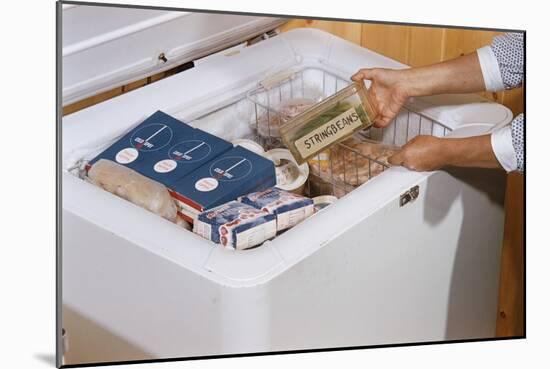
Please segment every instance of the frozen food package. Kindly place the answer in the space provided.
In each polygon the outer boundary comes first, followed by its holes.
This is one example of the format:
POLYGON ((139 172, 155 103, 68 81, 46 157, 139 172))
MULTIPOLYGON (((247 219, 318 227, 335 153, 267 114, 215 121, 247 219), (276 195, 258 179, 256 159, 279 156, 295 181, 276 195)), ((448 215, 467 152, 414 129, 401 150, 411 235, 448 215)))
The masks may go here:
POLYGON ((239 145, 197 169, 169 188, 170 192, 174 198, 180 214, 186 221, 193 222, 197 215, 201 212, 226 203, 248 193, 265 189, 276 185, 275 167, 272 161, 239 145))
POLYGON ((229 142, 182 122, 161 111, 157 111, 127 133, 90 161, 90 166, 100 159, 107 159, 119 163, 171 188, 175 183, 202 165, 231 149, 233 145, 229 142))
POLYGON ((227 203, 203 212, 198 215, 193 224, 193 229, 194 233, 214 242, 233 249, 241 250, 250 248, 258 245, 275 236, 277 230, 275 216, 265 211, 260 210, 250 205, 235 201, 231 201, 227 203))
POLYGON ((314 213, 314 203, 312 199, 273 187, 266 190, 252 193, 241 197, 240 200, 241 202, 275 215, 277 222, 277 231, 281 231, 290 228, 294 226, 314 213))
POLYGON ((354 136, 339 143, 326 152, 322 153, 315 157, 311 158, 308 162, 310 169, 310 173, 328 182, 339 184, 342 186, 358 186, 379 174, 389 167, 388 158, 400 149, 399 146, 384 144, 377 141, 355 136, 354 136), (322 155, 329 160, 325 163, 320 157, 322 155))
POLYGON ((100 159, 94 163, 88 171, 88 176, 92 183, 116 195, 169 220, 175 223, 177 215, 177 208, 173 200, 165 186, 153 180, 148 178, 129 168, 122 165, 106 159, 100 159))
POLYGON ((300 164, 356 132, 372 126, 375 113, 367 98, 366 89, 363 82, 355 82, 311 108, 289 120, 280 129, 280 135, 285 145, 292 153, 296 160, 300 164))

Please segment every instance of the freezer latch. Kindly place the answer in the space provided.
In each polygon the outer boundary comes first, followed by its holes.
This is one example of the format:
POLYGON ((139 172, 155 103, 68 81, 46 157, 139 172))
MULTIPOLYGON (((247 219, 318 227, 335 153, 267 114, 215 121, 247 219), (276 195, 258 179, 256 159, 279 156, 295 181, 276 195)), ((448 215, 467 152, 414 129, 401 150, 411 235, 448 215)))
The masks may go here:
POLYGON ((401 207, 412 201, 414 201, 419 195, 419 186, 417 185, 400 195, 400 199, 399 201, 400 207, 401 207))

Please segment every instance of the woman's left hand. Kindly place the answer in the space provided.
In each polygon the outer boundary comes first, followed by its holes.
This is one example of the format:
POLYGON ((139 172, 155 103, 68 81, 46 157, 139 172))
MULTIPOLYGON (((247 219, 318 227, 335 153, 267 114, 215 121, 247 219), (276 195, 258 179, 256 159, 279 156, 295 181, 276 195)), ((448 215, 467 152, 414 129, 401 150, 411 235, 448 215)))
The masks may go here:
POLYGON ((401 165, 411 170, 420 171, 431 171, 436 170, 448 164, 447 159, 448 150, 445 149, 445 139, 435 137, 431 136, 421 135, 415 137, 402 147, 400 151, 388 158, 389 163, 393 165, 401 165))

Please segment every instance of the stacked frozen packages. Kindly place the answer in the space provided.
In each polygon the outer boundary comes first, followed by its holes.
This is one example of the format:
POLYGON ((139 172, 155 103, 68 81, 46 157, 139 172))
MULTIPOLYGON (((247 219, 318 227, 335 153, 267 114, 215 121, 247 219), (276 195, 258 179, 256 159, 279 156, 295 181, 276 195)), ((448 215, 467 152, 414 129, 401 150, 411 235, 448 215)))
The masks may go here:
POLYGON ((237 201, 232 201, 225 204, 204 212, 199 215, 194 223, 193 231, 198 234, 207 239, 227 247, 240 250, 249 248, 260 244, 276 235, 277 229, 275 215, 271 214, 247 204, 241 203, 237 201))
POLYGON ((273 162, 240 146, 236 147, 222 154, 199 168, 171 187, 172 195, 176 200, 177 205, 184 217, 194 219, 203 211, 235 199, 242 195, 253 191, 265 189, 276 185, 275 171, 273 162))
POLYGON ((169 187, 173 185, 203 164, 232 148, 232 144, 222 139, 188 125, 160 111, 158 111, 128 132, 90 162, 89 165, 93 165, 97 160, 104 159, 114 161, 138 172, 169 187))
POLYGON ((314 210, 313 200, 302 196, 272 187, 266 190, 256 192, 240 197, 238 201, 232 201, 212 209, 205 211, 198 215, 194 225, 193 231, 207 239, 224 246, 239 250, 249 248, 258 245, 275 236, 277 232, 285 230, 292 227, 313 214, 314 210))
POLYGON ((252 193, 239 198, 241 202, 262 210, 276 216, 277 226, 277 231, 281 231, 292 227, 314 213, 314 204, 312 199, 308 198, 289 192, 276 188, 270 188, 266 190, 252 193))
POLYGON ((101 159, 110 160, 133 170, 167 187, 177 206, 179 215, 192 222, 200 212, 210 209, 251 192, 268 188, 275 184, 275 172, 273 162, 242 147, 235 147, 229 142, 186 124, 162 112, 158 111, 123 136, 89 163, 88 170, 101 159))

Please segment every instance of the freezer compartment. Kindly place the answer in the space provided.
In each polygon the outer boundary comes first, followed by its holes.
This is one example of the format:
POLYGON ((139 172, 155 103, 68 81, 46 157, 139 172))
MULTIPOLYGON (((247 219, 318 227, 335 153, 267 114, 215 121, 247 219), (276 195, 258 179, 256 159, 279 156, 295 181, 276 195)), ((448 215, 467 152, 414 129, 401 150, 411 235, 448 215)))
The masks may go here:
MULTIPOLYGON (((257 86, 228 100, 222 105, 215 101, 200 112, 189 113, 186 109, 172 109, 171 114, 184 122, 230 141, 237 139, 247 139, 255 141, 266 150, 285 147, 281 139, 270 132, 278 131, 279 123, 286 121, 287 117, 280 106, 289 107, 294 102, 319 101, 340 91, 352 83, 349 79, 333 71, 318 67, 299 67, 270 75, 257 82, 257 86)), ((442 137, 452 130, 447 127, 406 107, 400 113, 387 127, 381 129, 372 127, 356 133, 353 137, 339 143, 308 161, 309 175, 304 187, 304 194, 311 198, 324 195, 330 195, 341 198, 369 180, 384 173, 390 166, 386 160, 381 160, 379 156, 380 151, 368 149, 370 147, 393 148, 395 152, 398 147, 419 134, 428 134, 442 137)), ((69 171, 81 178, 86 179, 85 168, 89 160, 99 151, 123 136, 119 134, 85 154, 69 171)), ((182 227, 182 233, 192 231, 182 227)), ((134 122, 133 127, 140 123, 134 122)))

